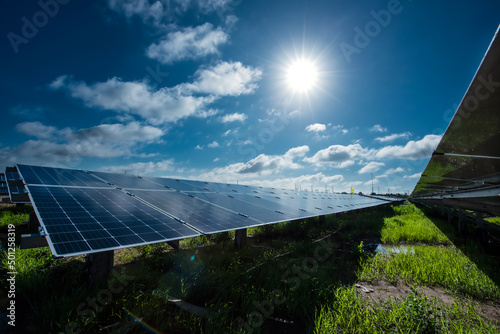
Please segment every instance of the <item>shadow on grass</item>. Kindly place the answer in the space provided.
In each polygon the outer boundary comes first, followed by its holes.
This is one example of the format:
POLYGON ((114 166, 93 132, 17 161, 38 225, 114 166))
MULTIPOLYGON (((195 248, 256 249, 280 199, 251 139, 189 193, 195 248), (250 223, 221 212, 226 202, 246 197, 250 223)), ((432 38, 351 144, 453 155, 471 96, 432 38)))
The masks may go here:
POLYGON ((193 266, 193 271, 183 298, 189 302, 200 306, 207 307, 215 313, 215 320, 205 320, 203 327, 214 333, 225 332, 237 332, 241 329, 247 332, 272 333, 270 332, 302 333, 313 326, 315 313, 320 305, 331 304, 335 299, 335 288, 341 285, 349 285, 355 282, 361 254, 358 248, 361 241, 367 243, 380 241, 380 231, 384 223, 384 217, 393 215, 391 207, 382 207, 360 212, 326 216, 326 223, 320 223, 318 218, 303 221, 270 225, 252 229, 247 247, 241 250, 234 250, 230 247, 220 248, 216 246, 199 248, 194 258, 177 269, 181 275, 187 266, 193 266), (199 267, 195 267, 198 260, 199 267))
POLYGON ((450 240, 456 248, 457 248, 465 255, 485 274, 492 280, 497 287, 500 287, 500 264, 498 254, 500 254, 498 247, 494 248, 487 244, 482 245, 479 241, 478 231, 475 227, 468 223, 463 234, 459 234, 457 230, 456 222, 449 223, 446 217, 443 219, 439 213, 430 209, 424 207, 421 208, 424 213, 450 240))
POLYGON ((25 258, 19 260, 30 264, 29 257, 38 259, 18 279, 19 313, 23 313, 24 333, 65 331, 68 324, 74 324, 84 332, 123 330, 131 333, 142 332, 144 328, 129 314, 134 314, 160 332, 191 333, 235 333, 240 329, 254 333, 302 333, 312 329, 316 310, 323 305, 333 305, 336 288, 341 285, 350 285, 355 282, 361 254, 358 247, 362 240, 364 244, 378 243, 385 218, 393 215, 392 209, 387 206, 358 212, 327 216, 323 224, 317 218, 296 222, 275 224, 249 230, 248 246, 236 251, 231 238, 226 235, 217 235, 183 243, 187 248, 172 252, 168 246, 159 244, 141 248, 136 257, 126 264, 117 265, 114 269, 132 278, 123 290, 113 293, 98 312, 92 313, 90 303, 96 297, 107 297, 101 291, 108 289, 109 280, 95 284, 86 283, 84 271, 85 263, 80 259, 53 259, 48 250, 35 250, 25 253, 25 258), (167 299, 174 296, 192 304, 206 308, 214 315, 210 318, 197 318, 173 306, 167 299), (203 244, 196 247, 198 241, 203 244))

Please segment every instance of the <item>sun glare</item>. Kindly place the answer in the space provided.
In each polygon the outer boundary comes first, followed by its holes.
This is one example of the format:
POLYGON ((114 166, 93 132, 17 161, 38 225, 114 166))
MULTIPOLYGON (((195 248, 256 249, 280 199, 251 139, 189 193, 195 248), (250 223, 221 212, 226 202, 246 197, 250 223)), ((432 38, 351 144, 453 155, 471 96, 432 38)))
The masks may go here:
POLYGON ((287 82, 292 90, 306 93, 312 88, 316 85, 318 74, 317 70, 313 62, 303 59, 301 59, 296 61, 288 68, 287 73, 287 82))

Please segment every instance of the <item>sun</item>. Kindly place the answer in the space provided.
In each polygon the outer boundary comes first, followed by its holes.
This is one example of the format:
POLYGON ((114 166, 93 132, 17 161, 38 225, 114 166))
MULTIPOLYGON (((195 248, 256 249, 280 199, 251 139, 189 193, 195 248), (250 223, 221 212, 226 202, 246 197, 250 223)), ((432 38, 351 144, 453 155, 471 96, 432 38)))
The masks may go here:
POLYGON ((316 86, 318 77, 318 73, 317 69, 315 65, 312 61, 304 59, 299 59, 294 62, 288 67, 286 80, 291 89, 298 92, 306 93, 316 86))

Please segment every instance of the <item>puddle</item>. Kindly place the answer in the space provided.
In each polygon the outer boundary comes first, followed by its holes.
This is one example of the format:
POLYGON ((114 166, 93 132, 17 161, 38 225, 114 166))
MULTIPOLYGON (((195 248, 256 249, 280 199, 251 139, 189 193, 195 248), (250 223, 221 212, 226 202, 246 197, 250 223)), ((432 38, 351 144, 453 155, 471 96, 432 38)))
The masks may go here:
POLYGON ((378 244, 378 245, 375 249, 375 253, 395 254, 406 253, 414 254, 415 252, 413 247, 404 245, 392 246, 380 244, 378 244))

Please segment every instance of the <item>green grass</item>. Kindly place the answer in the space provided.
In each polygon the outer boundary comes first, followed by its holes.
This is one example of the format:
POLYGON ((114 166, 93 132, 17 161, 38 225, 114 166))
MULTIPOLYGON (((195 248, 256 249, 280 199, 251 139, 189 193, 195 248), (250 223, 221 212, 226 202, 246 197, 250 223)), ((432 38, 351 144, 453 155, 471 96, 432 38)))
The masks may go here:
POLYGON ((384 225, 381 231, 381 241, 385 243, 395 244, 398 243, 415 243, 438 244, 444 244, 451 245, 452 243, 448 237, 419 209, 412 204, 406 202, 405 205, 398 206, 393 208, 396 216, 384 218, 384 225))
POLYGON ((473 305, 469 303, 461 304, 455 304, 448 306, 420 294, 415 290, 407 297, 402 300, 389 299, 382 303, 374 304, 368 302, 359 297, 354 288, 340 287, 335 290, 335 302, 329 306, 323 306, 318 309, 314 322, 314 334, 333 333, 457 333, 498 333, 498 328, 482 320, 477 314, 473 305))
MULTIPOLYGON (((466 333, 470 332, 493 333, 495 328, 480 317, 474 307, 473 300, 499 300, 498 277, 490 276, 498 270, 498 264, 493 263, 476 247, 470 246, 465 251, 451 246, 448 238, 454 235, 438 220, 430 218, 416 207, 408 203, 394 208, 383 207, 359 213, 327 216, 324 225, 315 219, 256 227, 248 230, 249 246, 236 251, 233 244, 234 232, 205 236, 182 240, 178 252, 165 244, 148 245, 120 252, 115 258, 115 269, 133 278, 122 290, 112 293, 110 301, 97 311, 91 312, 85 303, 109 287, 112 278, 96 284, 88 284, 84 277, 85 262, 81 259, 53 259, 48 249, 18 250, 16 261, 18 299, 26 311, 31 327, 24 332, 54 333, 64 331, 67 324, 75 324, 82 333, 145 333, 145 323, 161 333, 276 333, 285 331, 283 323, 293 326, 294 332, 319 333, 341 332, 346 333, 406 333, 421 332, 466 333), (441 304, 415 292, 403 300, 390 299, 381 303, 372 303, 361 298, 352 287, 355 281, 385 279, 393 282, 404 281, 421 286, 442 286, 466 298, 467 302, 449 306, 441 304), (359 242, 375 243, 385 236, 393 238, 393 243, 413 243, 414 253, 369 256, 359 242), (167 300, 173 297, 207 308, 214 316, 208 319, 198 317, 180 310, 167 300), (328 235, 327 243, 313 242, 328 235), (482 272, 487 267, 490 277, 482 272), (422 246, 418 243, 427 243, 433 246, 422 246)), ((2 250, 2 281, 5 286, 6 253, 2 250)))
POLYGON ((486 218, 485 220, 491 223, 495 224, 500 225, 500 217, 492 217, 490 218, 486 218))
MULTIPOLYGON (((359 279, 368 281, 384 279, 394 283, 401 279, 409 283, 423 284, 433 286, 441 286, 454 292, 485 300, 494 300, 500 298, 500 288, 496 285, 494 280, 488 276, 460 250, 454 247, 422 246, 413 246, 414 252, 403 252, 396 254, 385 254, 381 253, 363 262, 358 275, 359 279)), ((495 267, 495 262, 486 260, 485 265, 495 267)), ((478 252, 478 249, 470 249, 471 252, 478 252)))
POLYGON ((14 208, 3 209, 5 210, 0 211, 0 227, 5 227, 11 224, 15 225, 16 226, 25 223, 29 218, 29 213, 24 211, 26 211, 26 209, 21 209, 13 207, 14 208))

